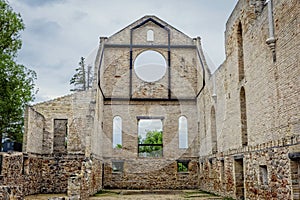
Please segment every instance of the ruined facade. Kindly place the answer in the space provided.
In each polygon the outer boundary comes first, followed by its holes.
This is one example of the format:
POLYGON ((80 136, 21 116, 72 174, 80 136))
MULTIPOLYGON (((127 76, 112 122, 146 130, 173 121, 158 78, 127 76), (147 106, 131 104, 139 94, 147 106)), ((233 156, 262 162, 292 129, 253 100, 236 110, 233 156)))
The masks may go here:
POLYGON ((142 189, 200 189, 237 199, 299 199, 300 177, 300 110, 299 25, 299 0, 268 1, 254 0, 240 0, 228 20, 225 35, 226 60, 213 74, 209 69, 202 51, 200 37, 191 38, 155 16, 145 16, 110 37, 101 37, 95 64, 94 84, 91 90, 76 93, 28 107, 26 111, 26 117, 23 153, 15 154, 1 154, 1 195, 13 195, 21 197, 25 195, 39 193, 66 193, 70 196, 79 196, 84 199, 103 188, 142 189), (148 131, 161 131, 163 140, 155 144, 145 143, 145 136, 141 129, 148 131), (138 58, 148 54, 156 61, 151 63, 138 58), (148 70, 149 64, 159 73, 153 74, 148 70), (154 128, 149 130, 151 123, 154 128))

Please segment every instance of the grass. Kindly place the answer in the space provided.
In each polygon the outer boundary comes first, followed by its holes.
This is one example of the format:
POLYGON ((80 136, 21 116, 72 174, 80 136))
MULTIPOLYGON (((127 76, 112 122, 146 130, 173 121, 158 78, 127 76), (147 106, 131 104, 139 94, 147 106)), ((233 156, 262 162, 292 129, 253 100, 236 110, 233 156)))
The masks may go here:
POLYGON ((209 192, 198 190, 194 191, 185 191, 184 194, 184 198, 189 198, 204 197, 214 197, 218 196, 214 194, 209 192))
POLYGON ((235 200, 233 198, 229 197, 224 197, 223 200, 235 200))
MULTIPOLYGON (((227 197, 222 197, 213 193, 205 191, 199 190, 181 190, 182 193, 178 193, 178 195, 182 197, 181 198, 188 199, 201 198, 206 199, 206 198, 210 199, 210 198, 214 199, 214 196, 216 199, 225 200, 234 200, 233 198, 227 197)), ((132 196, 133 199, 135 195, 146 195, 146 194, 142 192, 135 194, 127 193, 121 190, 101 190, 93 196, 96 197, 116 197, 120 195, 132 196)), ((162 194, 156 193, 158 194, 156 195, 164 195, 162 194)), ((164 194, 167 195, 169 194, 164 194)))
POLYGON ((106 190, 102 190, 98 191, 94 196, 96 197, 107 196, 119 195, 120 193, 120 191, 106 190))

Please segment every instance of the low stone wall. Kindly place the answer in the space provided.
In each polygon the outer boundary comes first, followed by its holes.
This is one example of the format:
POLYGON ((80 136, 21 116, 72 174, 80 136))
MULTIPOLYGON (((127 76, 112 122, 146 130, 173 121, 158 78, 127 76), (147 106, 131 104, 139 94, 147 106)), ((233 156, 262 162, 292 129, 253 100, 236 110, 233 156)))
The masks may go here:
POLYGON ((86 199, 90 196, 96 193, 100 190, 102 189, 102 163, 99 159, 94 159, 86 158, 82 163, 81 173, 72 174, 68 180, 68 191, 67 193, 69 197, 79 198, 82 199, 86 199))
POLYGON ((20 198, 25 195, 38 193, 40 192, 40 188, 42 184, 42 159, 34 155, 30 155, 17 152, 18 153, 1 153, 2 160, 1 165, 1 177, 0 181, 1 189, 2 193, 6 193, 5 191, 16 197, 20 198))
POLYGON ((43 161, 39 155, 33 155, 23 154, 23 164, 22 175, 24 179, 23 184, 23 194, 26 195, 40 193, 40 190, 43 183, 42 172, 42 165, 43 161))
POLYGON ((67 193, 68 179, 72 174, 81 172, 82 163, 84 159, 84 155, 52 155, 29 154, 23 153, 15 152, 13 153, 1 153, 0 155, 2 159, 1 165, 0 186, 0 194, 3 196, 8 195, 12 195, 18 199, 31 194, 46 193, 67 193))
POLYGON ((90 188, 89 186, 90 191, 90 195, 92 195, 96 193, 102 189, 102 184, 103 176, 102 172, 103 166, 103 161, 102 161, 99 159, 94 158, 93 160, 92 158, 92 169, 90 177, 90 188))
POLYGON ((18 200, 23 200, 23 196, 21 190, 21 188, 17 186, 0 186, 0 199, 3 200, 11 200, 9 199, 18 200))
POLYGON ((188 167, 188 172, 178 172, 176 160, 171 160, 151 158, 150 159, 142 158, 140 159, 124 160, 123 168, 123 172, 113 172, 112 163, 108 161, 105 163, 104 172, 104 188, 131 189, 193 189, 198 188, 198 160, 194 158, 190 159, 188 167))
MULTIPOLYGON (((206 157, 202 157, 200 160, 200 189, 221 195, 238 199, 242 197, 249 199, 293 199, 294 193, 299 190, 294 189, 299 185, 293 187, 293 182, 291 169, 293 164, 299 166, 299 157, 293 162, 289 157, 289 153, 300 152, 300 136, 294 136, 277 141, 274 141, 267 144, 259 145, 252 147, 248 147, 217 154, 206 157)), ((297 176, 295 181, 298 181, 297 176)))
POLYGON ((1 162, 2 160, 1 167, 1 180, 0 184, 3 185, 18 185, 23 182, 22 171, 23 158, 23 154, 21 153, 12 153, 14 154, 8 153, 1 153, 1 162))
POLYGON ((68 182, 68 178, 73 174, 78 173, 78 175, 81 171, 81 164, 84 159, 84 155, 82 154, 78 154, 74 155, 70 154, 61 154, 59 155, 45 155, 43 156, 42 173, 43 184, 41 188, 41 193, 67 193, 68 182))

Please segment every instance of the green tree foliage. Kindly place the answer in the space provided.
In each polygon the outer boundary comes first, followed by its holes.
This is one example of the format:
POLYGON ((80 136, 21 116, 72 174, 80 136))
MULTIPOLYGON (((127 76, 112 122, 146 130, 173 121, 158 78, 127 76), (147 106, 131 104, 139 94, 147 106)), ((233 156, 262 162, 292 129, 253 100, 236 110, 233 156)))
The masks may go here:
POLYGON ((140 141, 141 143, 139 144, 162 144, 162 131, 159 131, 155 130, 153 131, 148 131, 146 135, 146 138, 144 139, 140 139, 140 141))
POLYGON ((138 138, 138 140, 139 144, 143 144, 143 146, 139 146, 139 152, 142 153, 149 153, 149 156, 153 156, 155 157, 160 156, 162 152, 162 147, 163 133, 164 132, 155 130, 153 131, 148 131, 145 139, 142 139, 140 135, 138 138), (155 146, 156 145, 158 146, 155 146))
POLYGON ((70 81, 70 85, 74 85, 74 89, 71 89, 71 91, 84 91, 89 89, 90 88, 91 88, 92 77, 91 66, 87 66, 87 71, 86 69, 85 62, 85 58, 83 57, 82 56, 79 63, 79 67, 75 69, 76 73, 73 76, 70 81))
POLYGON ((0 138, 1 142, 3 137, 9 138, 13 141, 22 142, 23 123, 24 119, 23 115, 25 106, 34 99, 34 81, 36 78, 36 73, 33 71, 28 69, 24 66, 16 63, 15 59, 16 59, 17 52, 21 47, 22 42, 20 38, 20 31, 24 29, 24 25, 20 15, 15 13, 5 0, 0 0, 0 86, 0 138))
POLYGON ((5 0, 0 0, 0 53, 11 57, 15 57, 17 51, 21 48, 22 42, 20 38, 20 34, 19 32, 24 29, 24 25, 20 15, 15 13, 5 0))
POLYGON ((188 163, 179 162, 177 163, 178 171, 179 172, 187 172, 188 170, 188 163))

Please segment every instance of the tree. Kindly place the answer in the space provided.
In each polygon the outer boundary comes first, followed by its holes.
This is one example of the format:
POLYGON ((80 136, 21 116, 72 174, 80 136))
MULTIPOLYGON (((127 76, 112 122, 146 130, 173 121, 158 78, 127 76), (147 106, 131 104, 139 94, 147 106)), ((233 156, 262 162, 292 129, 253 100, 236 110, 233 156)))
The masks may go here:
POLYGON ((160 156, 162 148, 162 142, 163 138, 162 131, 152 130, 154 131, 148 131, 145 139, 142 139, 140 135, 138 138, 138 143, 143 145, 139 146, 139 152, 142 153, 147 153, 150 155, 148 156, 153 156, 155 157, 160 156))
POLYGON ((89 64, 86 72, 85 63, 85 58, 83 57, 82 56, 79 63, 79 67, 75 69, 76 73, 73 76, 70 81, 70 85, 74 85, 75 87, 76 88, 70 90, 73 91, 84 91, 89 89, 90 87, 91 89, 92 75, 91 68, 92 68, 89 64))
POLYGON ((21 48, 22 42, 20 38, 20 31, 24 29, 24 25, 22 20, 20 14, 15 13, 5 0, 0 0, 0 86, 0 138, 0 148, 2 145, 2 138, 5 137, 17 142, 22 142, 22 138, 24 119, 24 109, 27 104, 34 99, 34 81, 36 78, 36 73, 22 65, 16 63, 17 51, 21 48))
POLYGON ((21 48, 22 42, 20 39, 20 34, 19 32, 24 29, 24 25, 20 15, 15 13, 5 0, 0 0, 0 53, 8 56, 15 57, 17 51, 21 48))

